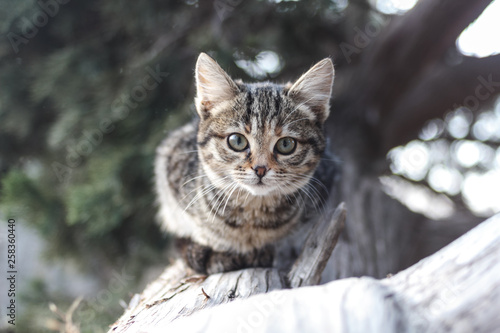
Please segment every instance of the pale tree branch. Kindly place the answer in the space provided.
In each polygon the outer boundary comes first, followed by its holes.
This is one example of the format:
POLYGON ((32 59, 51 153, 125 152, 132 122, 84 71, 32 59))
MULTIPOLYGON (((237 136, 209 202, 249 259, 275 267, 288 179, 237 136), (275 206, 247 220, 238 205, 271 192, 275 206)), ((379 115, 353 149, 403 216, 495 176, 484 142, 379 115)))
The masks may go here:
MULTIPOLYGON (((500 269, 500 233, 500 214, 483 223, 442 250, 394 276, 381 280, 365 277, 340 280, 323 285, 286 290, 279 290, 200 311, 187 318, 179 318, 168 324, 144 326, 135 332, 280 332, 380 332, 388 333, 421 332, 496 332, 500 326, 500 279, 497 273, 500 269)), ((162 316, 161 311, 155 316, 162 316)))

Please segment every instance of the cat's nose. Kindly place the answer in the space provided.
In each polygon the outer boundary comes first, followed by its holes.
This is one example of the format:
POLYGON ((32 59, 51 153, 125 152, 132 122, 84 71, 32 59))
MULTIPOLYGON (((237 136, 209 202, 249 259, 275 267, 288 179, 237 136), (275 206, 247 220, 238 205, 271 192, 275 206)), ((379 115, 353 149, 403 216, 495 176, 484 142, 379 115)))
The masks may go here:
POLYGON ((256 166, 254 169, 258 177, 261 178, 265 176, 263 175, 265 175, 267 171, 267 167, 265 166, 256 166))

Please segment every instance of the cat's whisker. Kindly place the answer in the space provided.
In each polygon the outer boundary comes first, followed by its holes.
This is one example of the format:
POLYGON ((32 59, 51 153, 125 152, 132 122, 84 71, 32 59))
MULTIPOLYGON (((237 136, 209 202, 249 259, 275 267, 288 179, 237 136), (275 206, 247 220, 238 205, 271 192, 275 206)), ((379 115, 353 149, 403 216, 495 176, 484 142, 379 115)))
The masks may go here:
POLYGON ((320 186, 325 192, 326 193, 328 193, 328 191, 326 187, 323 183, 316 179, 316 178, 313 177, 311 178, 312 182, 307 183, 307 188, 309 188, 311 189, 313 193, 315 193, 318 200, 321 205, 324 209, 324 206, 326 202, 326 200, 320 190, 315 186, 312 184, 316 184, 320 186))
POLYGON ((210 184, 210 185, 204 187, 202 191, 197 193, 193 199, 187 204, 183 211, 183 217, 186 213, 187 214, 188 209, 196 202, 209 192, 214 189, 215 189, 215 185, 210 184))
POLYGON ((229 176, 227 176, 220 179, 219 180, 208 185, 203 185, 197 188, 199 189, 201 187, 202 189, 199 193, 198 191, 196 195, 185 208, 183 213, 186 213, 189 208, 196 202, 207 194, 218 187, 216 186, 222 183, 223 185, 224 183, 229 176))
POLYGON ((320 160, 333 162, 338 163, 341 161, 338 159, 329 158, 321 157, 320 160))
POLYGON ((304 186, 311 189, 314 193, 317 193, 317 195, 321 196, 320 191, 316 188, 315 184, 321 187, 326 191, 326 188, 323 183, 316 178, 310 175, 304 174, 294 174, 290 176, 295 180, 298 181, 305 180, 306 182, 304 186))
POLYGON ((320 210, 317 212, 319 213, 323 212, 325 209, 326 199, 323 195, 316 187, 309 183, 307 187, 309 189, 311 189, 313 193, 315 193, 317 200, 314 201, 317 202, 320 207, 320 210))
POLYGON ((214 221, 220 205, 223 202, 224 198, 224 192, 229 188, 235 184, 231 182, 229 182, 229 183, 219 190, 211 200, 208 204, 213 206, 212 207, 209 214, 209 217, 212 216, 212 220, 211 223, 215 222, 214 221), (212 205, 214 199, 216 200, 214 204, 212 205), (217 208, 214 212, 215 207, 217 207, 217 208))
POLYGON ((245 206, 248 198, 250 196, 250 192, 248 191, 247 190, 247 195, 244 201, 243 206, 245 206))
POLYGON ((201 175, 191 178, 183 183, 181 186, 182 187, 194 180, 199 179, 204 177, 208 177, 208 175, 204 174, 202 175, 201 175))
POLYGON ((285 186, 290 188, 291 187, 294 191, 292 193, 294 196, 295 200, 297 200, 298 202, 297 196, 297 194, 302 202, 302 205, 305 205, 306 202, 301 193, 295 187, 289 186, 292 184, 288 181, 285 181, 285 186))
POLYGON ((305 201, 301 194, 299 193, 301 192, 296 191, 294 192, 292 192, 292 194, 294 197, 294 198, 297 202, 298 203, 302 205, 305 205, 305 201), (297 197, 298 194, 298 199, 297 197))
POLYGON ((223 190, 223 191, 213 207, 213 208, 216 207, 215 211, 213 215, 212 222, 214 221, 216 216, 218 213, 220 208, 224 202, 224 199, 229 199, 230 197, 231 196, 226 194, 227 192, 231 192, 234 186, 238 186, 237 185, 236 183, 229 183, 223 190))
POLYGON ((287 123, 286 122, 289 117, 303 106, 305 105, 315 98, 313 95, 312 97, 303 102, 299 104, 287 115, 283 121, 283 123, 287 123))
POLYGON ((227 199, 222 212, 222 215, 224 215, 226 207, 234 191, 239 187, 237 183, 234 183, 233 189, 232 189, 227 197, 227 199))
POLYGON ((195 195, 195 196, 188 204, 184 209, 183 214, 187 213, 187 211, 192 205, 211 191, 215 189, 216 187, 215 185, 211 184, 210 185, 204 186, 203 185, 203 189, 195 195))
MULTIPOLYGON (((230 176, 227 176, 223 178, 207 185, 203 184, 199 186, 192 190, 184 196, 181 198, 181 202, 182 201, 186 198, 192 193, 196 191, 197 194, 199 194, 198 190, 202 188, 211 186, 212 185, 217 185, 221 182, 225 181, 225 178, 227 178, 230 176)), ((203 188, 202 193, 204 190, 203 188)))
POLYGON ((320 212, 318 204, 315 199, 318 196, 313 192, 311 192, 308 186, 304 187, 300 187, 299 190, 300 191, 304 192, 304 193, 310 200, 313 204, 317 212, 320 212))
POLYGON ((312 176, 305 174, 294 174, 290 177, 297 181, 304 181, 305 179, 306 183, 302 186, 310 186, 313 190, 313 191, 318 193, 318 195, 321 195, 319 190, 317 189, 315 185, 316 185, 327 191, 326 186, 320 181, 316 178, 312 176))
POLYGON ((318 185, 327 192, 328 192, 328 189, 326 187, 320 180, 313 176, 305 174, 295 174, 292 176, 303 178, 305 178, 318 185))
POLYGON ((276 183, 278 190, 278 192, 282 195, 284 195, 287 200, 289 204, 293 204, 293 202, 288 194, 283 190, 282 185, 278 182, 276 183))
POLYGON ((235 201, 238 205, 239 203, 239 197, 241 193, 241 191, 244 189, 240 186, 238 186, 238 189, 237 196, 235 201))
POLYGON ((315 197, 318 199, 314 201, 317 202, 320 207, 320 210, 317 212, 320 213, 325 210, 325 206, 326 200, 318 189, 310 184, 308 184, 307 188, 312 190, 313 193, 315 193, 315 197))
POLYGON ((319 209, 319 208, 317 204, 314 200, 314 196, 312 196, 306 188, 300 188, 299 190, 303 192, 309 199, 313 204, 314 208, 318 213, 319 209))
POLYGON ((301 118, 293 121, 285 125, 288 126, 289 126, 294 123, 299 121, 311 119, 308 117, 303 117, 305 118, 301 118))

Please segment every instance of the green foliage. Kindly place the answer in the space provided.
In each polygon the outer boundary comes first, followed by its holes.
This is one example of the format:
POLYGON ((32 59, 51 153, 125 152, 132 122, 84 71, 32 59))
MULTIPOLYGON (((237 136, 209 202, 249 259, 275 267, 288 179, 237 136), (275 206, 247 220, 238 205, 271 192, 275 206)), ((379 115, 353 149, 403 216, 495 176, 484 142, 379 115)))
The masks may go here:
POLYGON ((18 217, 24 218, 36 226, 45 236, 49 237, 57 231, 57 221, 61 220, 62 208, 60 202, 55 194, 47 191, 43 180, 32 179, 28 177, 26 173, 13 169, 2 180, 2 189, 1 193, 2 203, 2 208, 7 216, 18 217))
POLYGON ((47 321, 54 315, 50 312, 49 303, 52 297, 47 290, 47 287, 45 281, 38 279, 33 279, 27 289, 22 292, 19 302, 24 305, 24 310, 16 320, 16 332, 34 332, 47 333, 52 331, 47 328, 47 321))

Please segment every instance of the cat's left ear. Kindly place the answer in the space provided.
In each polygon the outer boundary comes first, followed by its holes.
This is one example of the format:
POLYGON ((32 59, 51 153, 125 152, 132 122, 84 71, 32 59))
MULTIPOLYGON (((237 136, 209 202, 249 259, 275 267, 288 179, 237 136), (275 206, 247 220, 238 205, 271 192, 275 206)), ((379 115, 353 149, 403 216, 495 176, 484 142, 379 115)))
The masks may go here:
POLYGON ((297 102, 309 107, 311 111, 315 114, 318 120, 323 123, 328 117, 330 110, 330 104, 329 106, 334 78, 334 67, 330 58, 326 58, 319 62, 297 80, 288 91, 288 95, 297 102))

